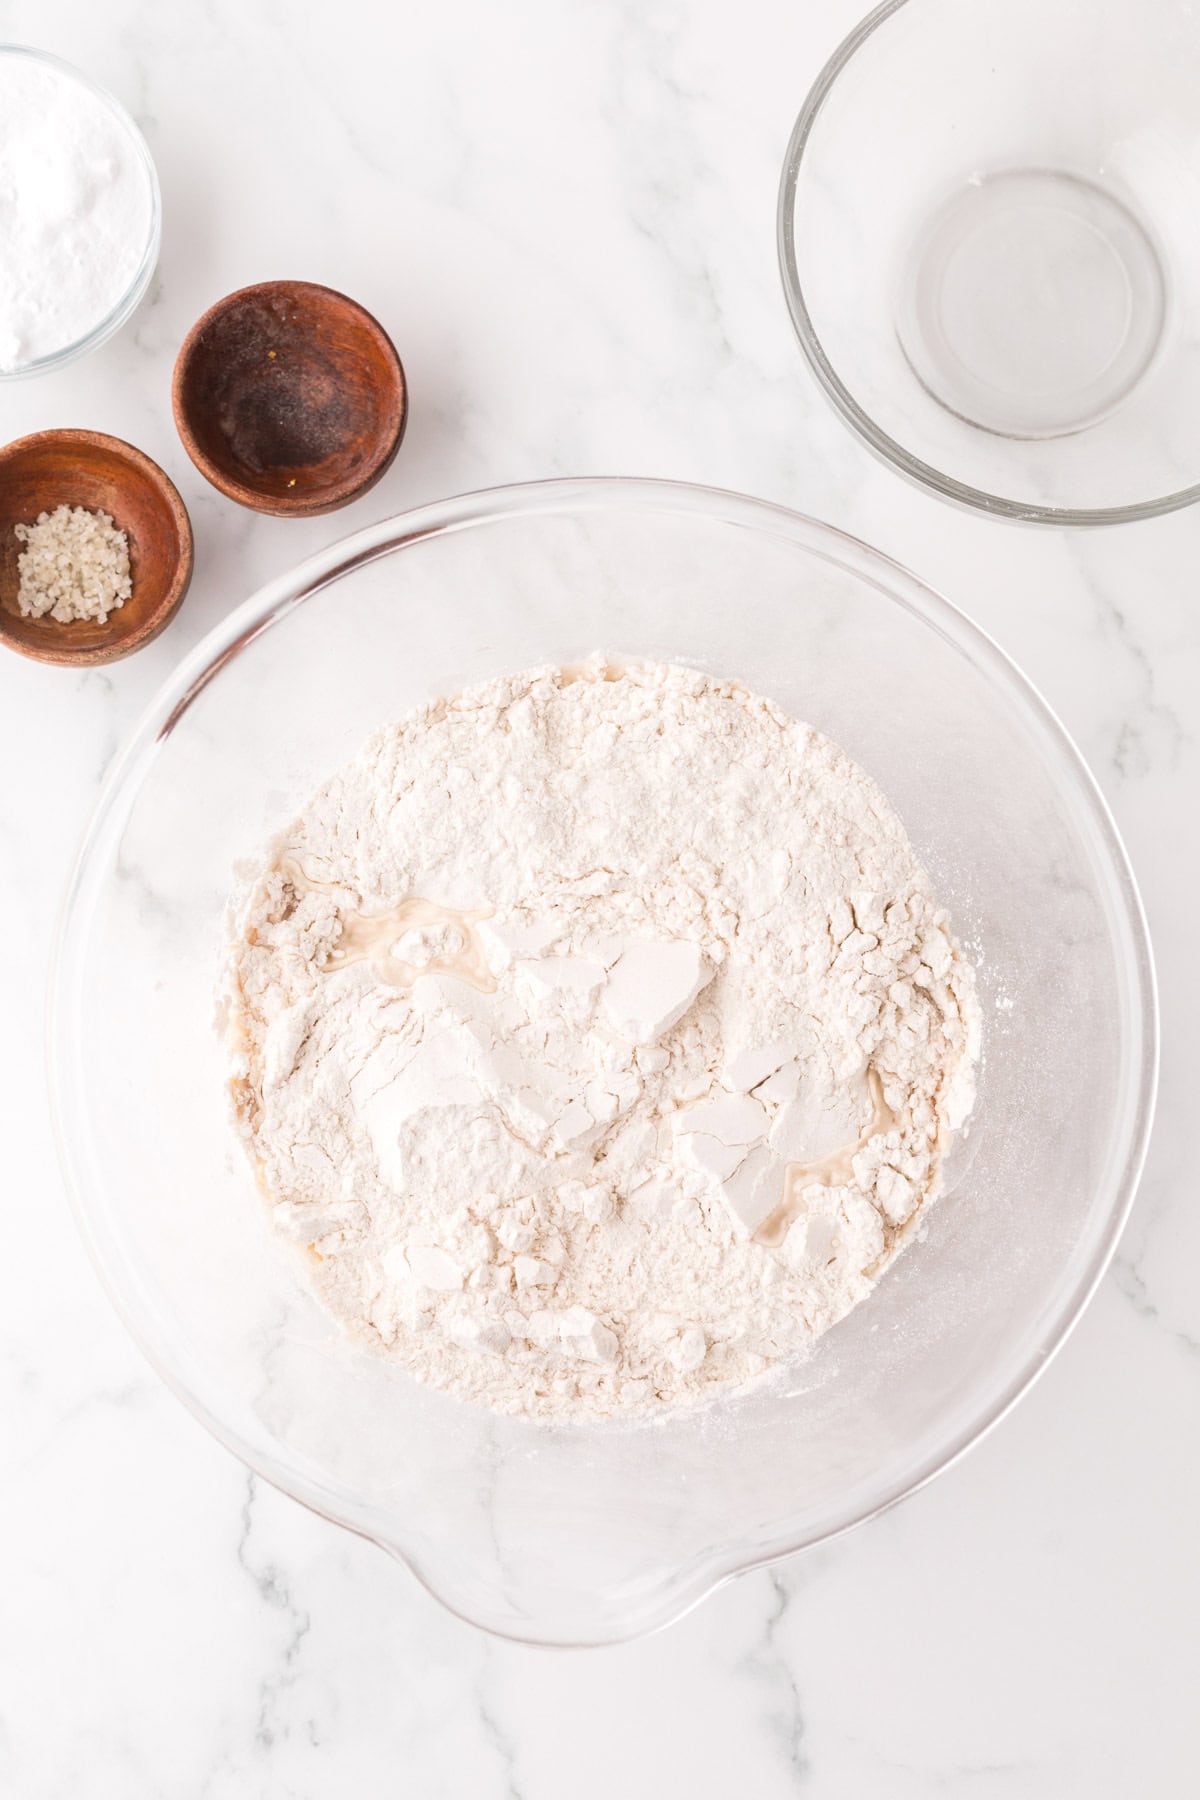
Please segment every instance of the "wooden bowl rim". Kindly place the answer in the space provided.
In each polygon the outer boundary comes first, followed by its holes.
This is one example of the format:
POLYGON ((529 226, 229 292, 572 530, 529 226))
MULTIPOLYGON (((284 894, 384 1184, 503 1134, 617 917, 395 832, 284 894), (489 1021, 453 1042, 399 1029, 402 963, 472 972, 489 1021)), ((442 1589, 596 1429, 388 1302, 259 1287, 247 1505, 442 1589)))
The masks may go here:
POLYGON ((394 342, 377 317, 350 295, 321 283, 281 278, 249 284, 224 295, 203 312, 186 334, 176 358, 172 376, 172 409, 177 432, 190 459, 210 484, 227 497, 252 510, 278 517, 315 516, 342 508, 369 490, 386 472, 401 445, 407 423, 408 389, 404 368, 394 342), (320 494, 293 499, 264 491, 225 472, 199 446, 184 399, 184 382, 202 334, 248 299, 278 295, 282 291, 299 292, 335 303, 338 309, 353 314, 382 351, 393 372, 388 419, 367 462, 320 494))
POLYGON ((4 610, 0 608, 0 640, 8 649, 43 663, 81 667, 116 661, 137 651, 157 637, 174 618, 186 594, 194 568, 194 535, 188 510, 175 484, 157 462, 136 446, 114 435, 83 428, 51 428, 20 437, 0 447, 0 477, 33 448, 103 449, 127 466, 137 469, 160 495, 172 516, 179 542, 179 556, 162 598, 141 626, 127 637, 121 637, 121 608, 111 613, 104 629, 111 629, 111 641, 75 650, 59 632, 47 637, 45 645, 26 642, 11 635, 4 610))

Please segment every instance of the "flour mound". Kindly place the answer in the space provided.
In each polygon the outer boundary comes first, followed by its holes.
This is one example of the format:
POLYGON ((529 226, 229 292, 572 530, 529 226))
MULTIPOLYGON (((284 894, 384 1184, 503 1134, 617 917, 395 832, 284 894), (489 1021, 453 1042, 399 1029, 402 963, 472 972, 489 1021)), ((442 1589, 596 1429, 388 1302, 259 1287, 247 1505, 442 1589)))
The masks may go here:
POLYGON ((866 1296, 936 1195, 945 1151, 972 1106, 980 1024, 972 973, 927 885, 899 820, 873 781, 829 740, 738 685, 675 666, 609 664, 598 658, 580 667, 536 669, 431 703, 378 734, 281 835, 239 905, 227 957, 225 1014, 237 1117, 277 1229, 304 1251, 316 1295, 355 1337, 438 1388, 507 1413, 569 1419, 646 1412, 711 1396, 801 1351, 866 1296))

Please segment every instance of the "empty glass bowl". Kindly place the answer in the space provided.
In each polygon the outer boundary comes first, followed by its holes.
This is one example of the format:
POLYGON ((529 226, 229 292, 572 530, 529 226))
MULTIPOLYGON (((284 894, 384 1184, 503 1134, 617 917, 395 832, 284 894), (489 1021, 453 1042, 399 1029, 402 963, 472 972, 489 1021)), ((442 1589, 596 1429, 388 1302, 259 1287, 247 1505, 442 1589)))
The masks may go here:
POLYGON ((781 184, 777 235, 785 290, 799 340, 829 398, 869 445, 904 473, 946 496, 1006 517, 1079 525, 1125 520, 1174 509, 1200 496, 1200 236, 1200 36, 1189 0, 886 0, 848 37, 818 78, 792 131, 781 184))
POLYGON ((500 1633, 551 1644, 615 1640, 666 1622, 731 1574, 827 1538, 910 1492, 962 1452, 1012 1404, 1063 1338, 1104 1268, 1133 1192, 1153 1106, 1156 1030, 1149 948, 1134 885, 1106 809, 1071 743, 1024 678, 966 618, 884 557, 831 529, 759 501, 664 482, 567 481, 465 496, 372 526, 320 553, 237 609, 184 662, 150 708, 107 786, 70 887, 54 979, 52 1071, 61 1148, 83 1230, 119 1310, 157 1368, 221 1441, 277 1486, 398 1555, 450 1608, 500 1633), (274 1237, 226 1111, 225 1058, 213 1028, 213 993, 234 864, 255 852, 379 724, 434 696, 541 661, 573 662, 598 649, 734 674, 831 735, 875 776, 895 803, 977 963, 986 1018, 979 1106, 926 1228, 869 1300, 778 1379, 660 1421, 550 1427, 492 1415, 419 1385, 398 1366, 351 1349, 302 1285, 290 1253, 274 1237))

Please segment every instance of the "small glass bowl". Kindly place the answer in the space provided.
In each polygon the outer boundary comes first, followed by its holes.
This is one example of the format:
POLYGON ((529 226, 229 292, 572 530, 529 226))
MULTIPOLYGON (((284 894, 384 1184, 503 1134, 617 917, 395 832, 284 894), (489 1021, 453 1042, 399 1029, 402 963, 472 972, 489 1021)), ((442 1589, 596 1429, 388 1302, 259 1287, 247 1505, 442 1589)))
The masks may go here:
POLYGON ((144 296, 157 264, 161 241, 161 195, 156 168, 143 135, 124 107, 105 89, 65 59, 31 46, 0 43, 0 58, 22 58, 39 63, 78 83, 109 111, 132 142, 142 163, 150 189, 151 211, 149 230, 143 253, 130 284, 112 307, 86 334, 59 349, 8 371, 0 368, 0 383, 27 379, 52 372, 88 354, 112 337, 129 319, 144 296))
POLYGON ((267 1480, 400 1557, 446 1606, 497 1633, 553 1645, 608 1642, 665 1624, 730 1575, 823 1541, 916 1489, 988 1430, 1046 1365, 1101 1277, 1130 1203, 1147 1140, 1156 1078, 1157 1026, 1150 949, 1135 886, 1105 803, 1059 724, 1017 670, 961 613, 880 554, 830 528, 757 500, 664 482, 580 479, 463 496, 381 522, 323 550, 232 612, 185 658, 151 706, 107 784, 67 897, 54 977, 50 1064, 60 1145, 82 1230, 116 1304, 156 1367, 214 1434, 267 1480), (885 786, 976 964, 986 1018, 979 1102, 924 1231, 866 1302, 773 1381, 658 1420, 551 1426, 496 1416, 418 1384, 400 1365, 354 1350, 304 1287, 268 1219, 227 1115, 227 1059, 213 1026, 213 998, 232 876, 378 725, 439 694, 544 661, 569 664, 595 651, 679 662, 744 681, 828 733, 885 786))
POLYGON ((904 474, 948 498, 1012 519, 1081 525, 1123 521, 1174 510, 1200 497, 1200 245, 1194 223, 1200 203, 1196 94, 1200 87, 1200 33, 1182 0, 886 0, 852 31, 821 72, 795 123, 782 172, 777 242, 786 297, 800 342, 829 399, 870 447, 904 474))

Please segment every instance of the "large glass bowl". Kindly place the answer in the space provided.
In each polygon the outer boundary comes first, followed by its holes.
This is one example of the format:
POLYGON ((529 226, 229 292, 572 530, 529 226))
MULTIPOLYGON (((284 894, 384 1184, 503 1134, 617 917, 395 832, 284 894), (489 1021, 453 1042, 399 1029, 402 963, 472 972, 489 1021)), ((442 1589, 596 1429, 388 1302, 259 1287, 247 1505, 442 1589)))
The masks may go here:
POLYGON ((1200 498, 1200 242, 1194 224, 1200 204, 1200 37, 1191 0, 884 0, 851 32, 818 77, 800 111, 786 152, 779 199, 778 243, 786 297, 800 343, 825 392, 848 423, 890 464, 935 492, 999 516, 1082 526, 1165 513, 1200 498))
POLYGON ((83 1230, 114 1301, 155 1366, 204 1423, 247 1464, 298 1499, 394 1552, 451 1609, 501 1634, 557 1645, 620 1639, 666 1622, 731 1574, 812 1545, 881 1510, 945 1467, 1005 1412, 1062 1340, 1103 1271, 1130 1202, 1147 1138, 1155 1078, 1156 1024, 1150 952, 1135 886, 1106 808, 1070 741, 1024 678, 962 614, 880 554, 828 527, 750 498, 660 482, 567 480, 465 496, 384 521, 336 544, 244 603, 187 658, 147 713, 107 786, 70 886, 53 984, 53 1086, 64 1161, 83 1230), (400 1368, 349 1348, 301 1284, 289 1252, 275 1240, 226 1114, 224 1056, 213 1030, 214 982, 232 873, 377 726, 432 696, 532 663, 573 661, 599 649, 735 675, 834 737, 876 777, 894 801, 977 963, 987 1026, 978 1109, 926 1230, 864 1304, 780 1380, 656 1422, 550 1427, 491 1415, 418 1385, 400 1368))

